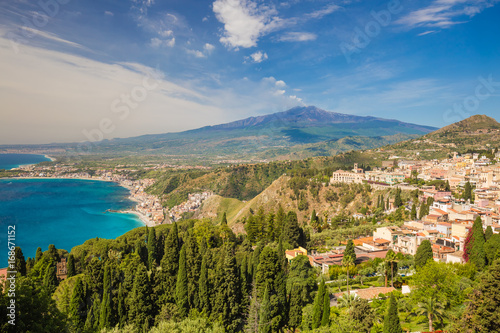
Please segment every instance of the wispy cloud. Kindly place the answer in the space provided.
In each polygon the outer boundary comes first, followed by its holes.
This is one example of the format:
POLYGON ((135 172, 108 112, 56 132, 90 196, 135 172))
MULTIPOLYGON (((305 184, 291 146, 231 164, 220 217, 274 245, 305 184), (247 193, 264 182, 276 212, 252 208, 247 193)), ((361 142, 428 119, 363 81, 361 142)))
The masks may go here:
POLYGON ((107 16, 114 16, 114 13, 110 11, 106 11, 103 13, 107 16))
POLYGON ((152 38, 150 42, 150 46, 154 48, 167 47, 171 47, 175 46, 175 39, 174 37, 169 39, 162 39, 154 37, 155 38, 152 38))
POLYGON ((317 36, 317 35, 313 33, 303 32, 287 32, 278 38, 279 41, 288 42, 300 42, 311 41, 316 40, 317 36))
POLYGON ((412 28, 421 27, 448 28, 454 25, 464 23, 468 21, 472 17, 486 9, 495 5, 500 0, 434 0, 432 4, 428 6, 411 12, 397 21, 396 23, 412 28))
POLYGON ((336 11, 340 9, 341 7, 337 5, 333 4, 330 4, 325 7, 325 8, 318 10, 312 12, 305 15, 305 17, 310 18, 319 19, 336 11))
POLYGON ((215 49, 215 46, 209 43, 206 43, 203 47, 203 49, 201 50, 186 49, 186 52, 189 54, 193 55, 198 58, 205 58, 211 54, 215 49))

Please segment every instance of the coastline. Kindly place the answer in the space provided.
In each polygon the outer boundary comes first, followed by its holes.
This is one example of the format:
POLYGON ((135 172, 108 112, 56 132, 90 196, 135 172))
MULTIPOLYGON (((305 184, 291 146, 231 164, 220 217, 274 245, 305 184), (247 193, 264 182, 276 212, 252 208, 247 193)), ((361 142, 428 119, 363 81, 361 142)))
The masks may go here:
MULTIPOLYGON (((119 186, 124 188, 128 190, 130 194, 128 197, 129 200, 138 204, 142 202, 131 195, 131 188, 116 181, 105 179, 92 178, 76 177, 6 177, 1 179, 11 180, 24 179, 31 179, 35 180, 44 179, 54 179, 77 180, 81 180, 98 181, 115 183, 119 186)), ((119 213, 134 214, 144 225, 148 227, 152 227, 156 226, 156 223, 148 218, 147 216, 133 208, 134 209, 121 210, 116 212, 119 213)))
POLYGON ((143 214, 137 211, 133 210, 123 210, 116 213, 119 213, 132 214, 137 216, 147 227, 152 227, 156 226, 156 224, 143 214))

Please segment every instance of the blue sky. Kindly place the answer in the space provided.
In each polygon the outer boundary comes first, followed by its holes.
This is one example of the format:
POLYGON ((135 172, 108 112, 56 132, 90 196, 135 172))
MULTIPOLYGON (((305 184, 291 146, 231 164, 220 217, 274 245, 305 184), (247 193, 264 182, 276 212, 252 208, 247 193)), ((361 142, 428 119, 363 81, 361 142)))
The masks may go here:
POLYGON ((292 0, 288 1, 234 0, 197 1, 193 0, 122 0, 111 1, 43 0, 39 2, 23 0, 0 2, 0 95, 3 119, 0 125, 0 143, 39 143, 79 141, 177 131, 285 110, 296 105, 315 105, 326 110, 351 114, 376 116, 440 127, 474 114, 485 114, 500 119, 500 0, 362 1, 292 0))

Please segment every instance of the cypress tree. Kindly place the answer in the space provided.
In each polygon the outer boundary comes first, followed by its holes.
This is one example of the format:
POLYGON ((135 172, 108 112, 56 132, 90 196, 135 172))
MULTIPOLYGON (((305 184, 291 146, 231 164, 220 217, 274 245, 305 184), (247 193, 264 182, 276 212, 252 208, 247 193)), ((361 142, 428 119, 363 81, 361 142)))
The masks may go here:
POLYGON ((251 271, 252 275, 252 280, 254 280, 256 274, 260 259, 260 255, 262 250, 262 248, 260 245, 256 247, 252 255, 252 261, 251 263, 252 267, 251 271))
POLYGON ((412 220, 416 220, 417 218, 417 214, 416 205, 417 204, 413 203, 411 211, 411 218, 412 220))
POLYGON ((256 288, 253 288, 251 300, 249 309, 248 313, 247 322, 245 328, 245 333, 258 333, 259 331, 260 318, 259 313, 261 308, 262 308, 256 293, 256 288))
POLYGON ((480 270, 486 266, 486 254, 484 250, 485 238, 482 226, 482 222, 481 217, 478 216, 474 222, 473 226, 468 235, 464 247, 464 258, 477 266, 480 270))
POLYGON ((212 312, 212 316, 223 324, 225 331, 230 333, 240 331, 242 323, 241 290, 241 282, 233 251, 230 245, 225 245, 219 257, 219 261, 217 267, 217 272, 215 289, 216 293, 212 312))
POLYGON ((227 219, 226 212, 224 212, 221 220, 221 224, 223 225, 227 225, 227 219))
POLYGON ((280 204, 275 218, 275 234, 274 232, 275 240, 280 238, 285 222, 286 218, 286 216, 283 208, 280 204))
POLYGON ((14 251, 15 257, 15 271, 21 274, 21 276, 25 276, 26 274, 26 262, 22 251, 21 248, 16 246, 14 251))
POLYGON ((139 239, 135 242, 134 249, 135 247, 135 252, 139 257, 140 258, 142 263, 147 267, 149 267, 148 260, 148 249, 143 239, 139 239))
POLYGON ((292 286, 290 294, 290 302, 288 320, 288 325, 293 331, 301 325, 302 321, 302 298, 300 293, 301 289, 296 286, 292 286))
POLYGON ((76 275, 76 270, 75 266, 74 257, 72 254, 69 254, 67 265, 67 278, 69 278, 76 275))
POLYGON ((41 258, 42 258, 43 254, 42 249, 41 251, 41 247, 38 247, 36 251, 35 262, 36 263, 38 263, 41 258))
POLYGON ((493 232, 491 226, 488 226, 485 231, 485 240, 488 241, 491 237, 493 234, 493 232))
POLYGON ((57 250, 54 244, 50 244, 48 248, 48 250, 47 254, 48 258, 54 260, 54 262, 58 262, 60 258, 57 250))
POLYGON ((427 262, 428 261, 433 259, 433 255, 432 248, 431 244, 429 240, 423 240, 421 244, 419 246, 416 253, 414 261, 416 268, 420 268, 424 266, 427 262))
POLYGON ((324 297, 323 306, 323 310, 321 322, 321 326, 329 326, 330 322, 330 298, 329 294, 327 290, 325 290, 324 297))
POLYGON ((313 307, 312 328, 315 329, 319 328, 321 326, 321 322, 323 314, 324 301, 325 287, 325 283, 323 279, 322 279, 320 284, 316 295, 314 300, 313 307))
POLYGON ((99 325, 99 316, 101 303, 99 297, 99 295, 95 294, 93 294, 92 299, 92 304, 90 309, 87 314, 87 316, 84 327, 84 331, 87 332, 93 332, 98 331, 99 325))
POLYGON ((391 293, 388 311, 384 321, 383 333, 401 333, 403 332, 401 327, 399 318, 398 313, 398 306, 393 293, 391 293))
POLYGON ((498 290, 500 290, 500 260, 495 260, 489 268, 487 272, 481 276, 477 289, 473 291, 471 300, 468 304, 463 317, 462 318, 466 329, 460 330, 466 332, 498 332, 500 325, 500 314, 498 310, 500 306, 500 299, 498 296, 498 290))
POLYGON ((127 314, 126 309, 125 298, 122 285, 120 282, 118 290, 117 305, 118 324, 119 328, 124 326, 127 319, 127 314))
POLYGON ((389 196, 386 201, 385 210, 389 210, 390 208, 390 203, 389 196))
POLYGON ((49 265, 46 266, 43 283, 45 288, 49 291, 51 295, 55 290, 58 284, 58 282, 56 274, 56 267, 54 264, 54 262, 50 262, 49 265))
POLYGON ((103 283, 103 293, 101 305, 100 309, 99 322, 99 328, 100 330, 111 327, 112 304, 111 281, 111 270, 109 264, 105 266, 104 278, 103 283))
POLYGON ((205 314, 205 315, 210 316, 210 289, 208 277, 207 258, 207 253, 203 256, 199 284, 199 310, 205 314))
POLYGON ((158 265, 159 258, 158 253, 159 252, 158 247, 156 233, 154 226, 153 228, 150 228, 149 232, 147 245, 148 257, 148 267, 150 270, 157 267, 158 265))
POLYGON ((72 294, 71 300, 69 306, 69 316, 73 327, 75 327, 77 331, 83 329, 85 323, 86 315, 86 311, 85 294, 82 280, 81 278, 77 278, 72 294))
POLYGON ((175 295, 177 307, 181 318, 186 318, 189 311, 188 288, 188 284, 186 268, 186 254, 185 243, 181 248, 180 256, 179 261, 179 266, 176 284, 176 291, 175 295))
POLYGON ((399 208, 402 204, 401 194, 401 190, 398 188, 397 187, 396 191, 394 203, 395 208, 399 208))
POLYGON ((272 322, 272 315, 271 310, 272 306, 269 293, 269 289, 266 287, 264 291, 263 298, 260 310, 259 317, 259 333, 271 333, 272 331, 271 320, 272 322))
POLYGON ((282 233, 283 241, 288 243, 294 248, 299 246, 299 242, 301 237, 301 230, 298 224, 297 214, 291 210, 287 215, 287 217, 282 233))
POLYGON ((276 239, 275 232, 275 218, 273 213, 269 213, 266 219, 266 230, 264 230, 264 234, 265 234, 267 239, 272 242, 273 241, 276 239))
POLYGON ((174 222, 165 242, 165 246, 164 255, 161 261, 161 271, 157 274, 159 289, 160 287, 160 303, 163 305, 167 303, 175 303, 175 293, 176 283, 179 261, 179 244, 177 224, 174 222))
POLYGON ((185 243, 186 247, 186 267, 188 283, 188 293, 189 307, 193 309, 199 307, 199 300, 198 285, 200 276, 201 264, 202 259, 198 249, 198 246, 195 238, 193 237, 192 232, 188 232, 185 243))
POLYGON ((355 252, 354 245, 352 240, 348 240, 348 242, 346 248, 344 252, 344 257, 348 257, 352 258, 352 262, 355 263, 357 258, 355 252))
POLYGON ((251 243, 253 243, 257 242, 259 235, 257 220, 253 215, 250 215, 247 219, 244 227, 247 234, 247 237, 251 243))
POLYGON ((141 262, 137 268, 136 275, 134 279, 133 287, 130 301, 129 312, 129 322, 134 324, 138 328, 142 328, 146 322, 151 322, 152 307, 150 295, 151 294, 151 290, 146 267, 141 262))
POLYGON ((423 219, 423 218, 426 214, 426 205, 423 201, 420 206, 419 213, 419 220, 423 219))

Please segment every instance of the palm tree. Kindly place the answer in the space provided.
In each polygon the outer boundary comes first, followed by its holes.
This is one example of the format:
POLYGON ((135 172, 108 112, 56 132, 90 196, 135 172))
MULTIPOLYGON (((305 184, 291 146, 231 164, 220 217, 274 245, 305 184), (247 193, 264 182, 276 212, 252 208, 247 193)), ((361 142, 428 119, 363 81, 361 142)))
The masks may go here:
POLYGON ((377 267, 377 273, 384 276, 385 282, 385 287, 387 287, 387 276, 388 278, 387 271, 387 265, 385 261, 384 263, 380 263, 377 267))
MULTIPOLYGON (((386 255, 385 260, 390 263, 391 271, 391 287, 394 287, 393 282, 394 277, 393 274, 393 268, 394 262, 397 262, 397 256, 395 252, 391 250, 389 250, 386 255)), ((387 284, 386 285, 387 287, 387 284)))
POLYGON ((350 295, 349 286, 349 267, 354 265, 354 261, 352 257, 350 256, 344 256, 342 262, 342 264, 345 268, 346 266, 347 276, 347 294, 350 295))
POLYGON ((428 297, 424 302, 420 302, 417 304, 416 315, 422 315, 427 316, 429 323, 429 331, 433 332, 433 323, 434 319, 440 319, 442 320, 445 316, 444 309, 444 305, 436 300, 435 297, 428 297))
POLYGON ((355 294, 349 295, 351 294, 344 294, 337 300, 337 304, 339 308, 347 307, 350 308, 350 306, 357 296, 355 294))

